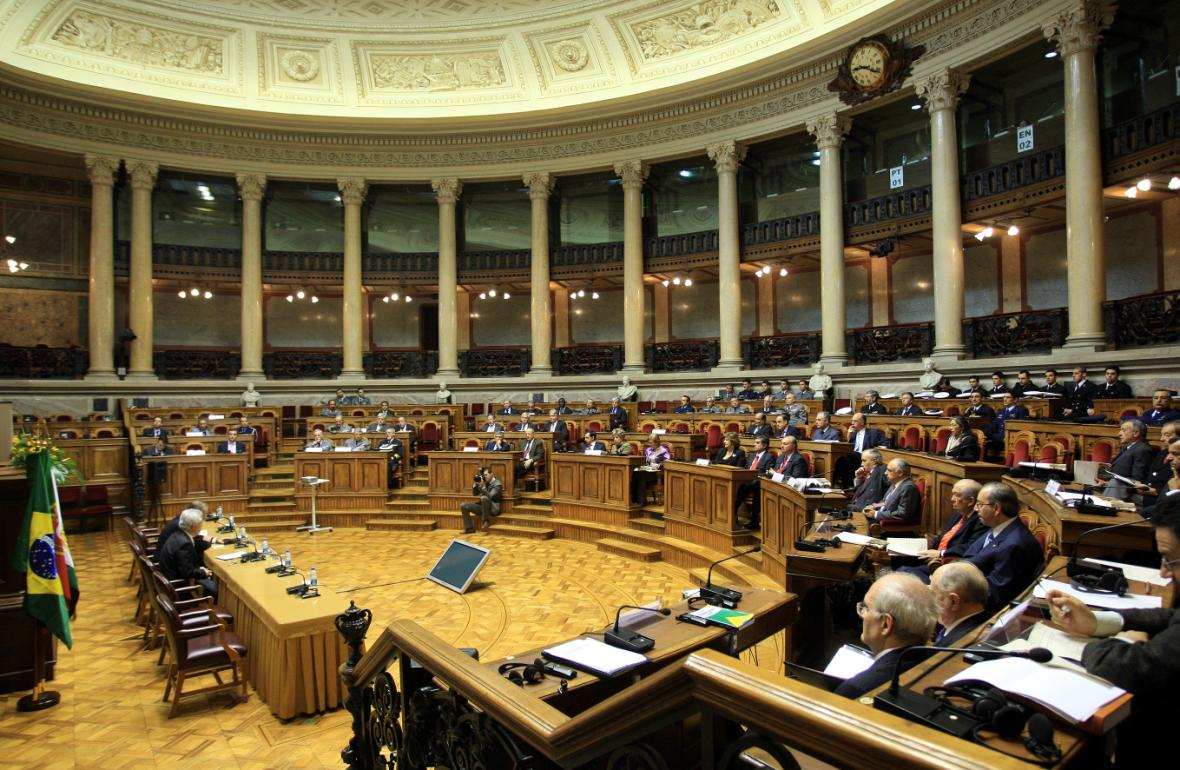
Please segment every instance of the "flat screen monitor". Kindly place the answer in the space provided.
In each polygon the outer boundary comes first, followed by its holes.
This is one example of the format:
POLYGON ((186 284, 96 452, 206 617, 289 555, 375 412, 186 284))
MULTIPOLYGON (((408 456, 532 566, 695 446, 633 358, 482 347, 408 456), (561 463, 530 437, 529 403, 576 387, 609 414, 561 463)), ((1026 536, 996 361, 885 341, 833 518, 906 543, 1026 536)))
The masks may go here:
POLYGON ((490 550, 459 539, 451 541, 429 572, 426 578, 461 594, 465 592, 482 566, 490 555, 490 550))

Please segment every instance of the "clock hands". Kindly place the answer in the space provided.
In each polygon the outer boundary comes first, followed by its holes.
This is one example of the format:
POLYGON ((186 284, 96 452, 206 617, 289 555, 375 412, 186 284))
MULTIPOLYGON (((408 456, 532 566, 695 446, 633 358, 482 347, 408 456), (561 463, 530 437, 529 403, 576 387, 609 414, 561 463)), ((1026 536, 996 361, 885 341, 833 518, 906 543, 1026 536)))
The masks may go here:
POLYGON ((853 72, 864 70, 874 73, 880 73, 882 69, 873 67, 866 65, 860 65, 852 68, 853 72))

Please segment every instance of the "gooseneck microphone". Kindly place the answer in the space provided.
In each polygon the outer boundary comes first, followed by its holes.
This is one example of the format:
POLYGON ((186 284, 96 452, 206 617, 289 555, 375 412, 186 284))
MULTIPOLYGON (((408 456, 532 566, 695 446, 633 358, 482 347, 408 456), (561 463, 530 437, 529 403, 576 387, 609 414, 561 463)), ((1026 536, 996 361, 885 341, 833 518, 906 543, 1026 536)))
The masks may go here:
POLYGON ((746 551, 737 553, 714 562, 710 565, 705 586, 699 588, 699 596, 710 605, 731 609, 735 608, 744 595, 735 589, 719 586, 713 586, 711 580, 712 571, 715 566, 726 561, 750 554, 760 552, 762 546, 758 545, 746 551))
POLYGON ((876 696, 873 703, 875 708, 962 738, 970 736, 978 723, 968 719, 950 709, 939 699, 924 694, 900 687, 900 676, 903 671, 904 660, 922 652, 945 652, 957 654, 969 654, 988 659, 1008 657, 1025 658, 1044 664, 1053 658, 1053 653, 1045 648, 1038 647, 1023 651, 1009 651, 962 647, 926 646, 914 646, 905 649, 896 657, 890 687, 876 696))
POLYGON ((623 605, 618 608, 613 629, 604 632, 604 641, 609 645, 637 653, 644 653, 654 648, 654 640, 629 629, 621 628, 619 625, 622 609, 632 609, 656 613, 665 616, 671 615, 671 610, 667 608, 654 608, 631 605, 623 605))
POLYGON ((1075 541, 1072 554, 1066 568, 1072 586, 1082 591, 1093 593, 1108 593, 1123 596, 1130 586, 1121 568, 1102 564, 1086 559, 1079 559, 1080 547, 1084 539, 1091 534, 1120 528, 1151 521, 1150 517, 1143 516, 1137 519, 1090 529, 1082 533, 1075 541))

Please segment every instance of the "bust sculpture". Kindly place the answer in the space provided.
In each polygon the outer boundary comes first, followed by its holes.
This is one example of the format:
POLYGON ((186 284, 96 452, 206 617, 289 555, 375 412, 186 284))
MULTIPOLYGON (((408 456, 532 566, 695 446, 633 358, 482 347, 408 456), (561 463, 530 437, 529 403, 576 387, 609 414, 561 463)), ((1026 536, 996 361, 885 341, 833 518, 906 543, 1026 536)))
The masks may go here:
POLYGON ((253 382, 248 382, 246 389, 240 396, 244 407, 257 407, 260 401, 261 395, 255 388, 253 382))
POLYGON ((920 385, 925 390, 934 390, 942 379, 943 375, 935 369, 934 362, 931 357, 923 357, 923 364, 924 370, 920 378, 920 385))
POLYGON ((631 384, 629 376, 624 375, 622 379, 622 383, 617 389, 617 394, 620 400, 625 401, 634 401, 637 397, 637 387, 631 384))
POLYGON ((451 403, 452 393, 448 390, 445 382, 440 382, 438 391, 436 393, 436 402, 442 404, 447 404, 451 403))
POLYGON ((832 379, 830 375, 826 374, 824 365, 822 361, 817 361, 814 365, 814 374, 810 379, 808 385, 810 389, 814 392, 814 398, 821 399, 826 397, 827 393, 832 387, 832 379))

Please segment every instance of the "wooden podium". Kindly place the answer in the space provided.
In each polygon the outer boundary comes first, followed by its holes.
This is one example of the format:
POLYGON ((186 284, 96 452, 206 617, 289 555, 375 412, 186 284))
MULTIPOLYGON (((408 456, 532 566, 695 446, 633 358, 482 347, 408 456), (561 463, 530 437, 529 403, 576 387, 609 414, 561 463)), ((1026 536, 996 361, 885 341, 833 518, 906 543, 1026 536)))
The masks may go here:
POLYGON ((755 478, 756 472, 751 469, 720 465, 699 466, 694 463, 670 461, 664 465, 666 533, 670 536, 728 553, 737 547, 750 542, 749 531, 738 525, 735 514, 737 490, 740 485, 755 478))
POLYGON ((511 512, 516 500, 514 468, 517 453, 480 451, 474 452, 450 451, 427 452, 429 473, 428 499, 433 510, 458 511, 462 503, 476 501, 472 491, 475 477, 481 467, 488 466, 503 485, 503 495, 501 503, 501 514, 511 512))
MULTIPOLYGON (((319 512, 383 511, 388 493, 388 453, 379 451, 358 452, 298 452, 295 456, 295 480, 310 476, 326 479, 330 482, 316 490, 319 512)), ((312 504, 311 487, 297 482, 295 497, 298 510, 310 515, 312 504)))
POLYGON ((246 454, 207 454, 203 455, 172 455, 143 458, 144 463, 161 463, 166 465, 166 477, 159 485, 160 525, 187 509, 193 499, 203 500, 215 508, 220 503, 226 513, 243 513, 248 499, 248 477, 250 470, 250 456, 246 454))
POLYGON ((556 517, 611 524, 626 527, 631 518, 639 515, 641 508, 631 497, 631 483, 633 470, 643 464, 643 458, 638 456, 594 455, 565 453, 554 455, 550 460, 550 474, 552 481, 552 508, 556 517))

